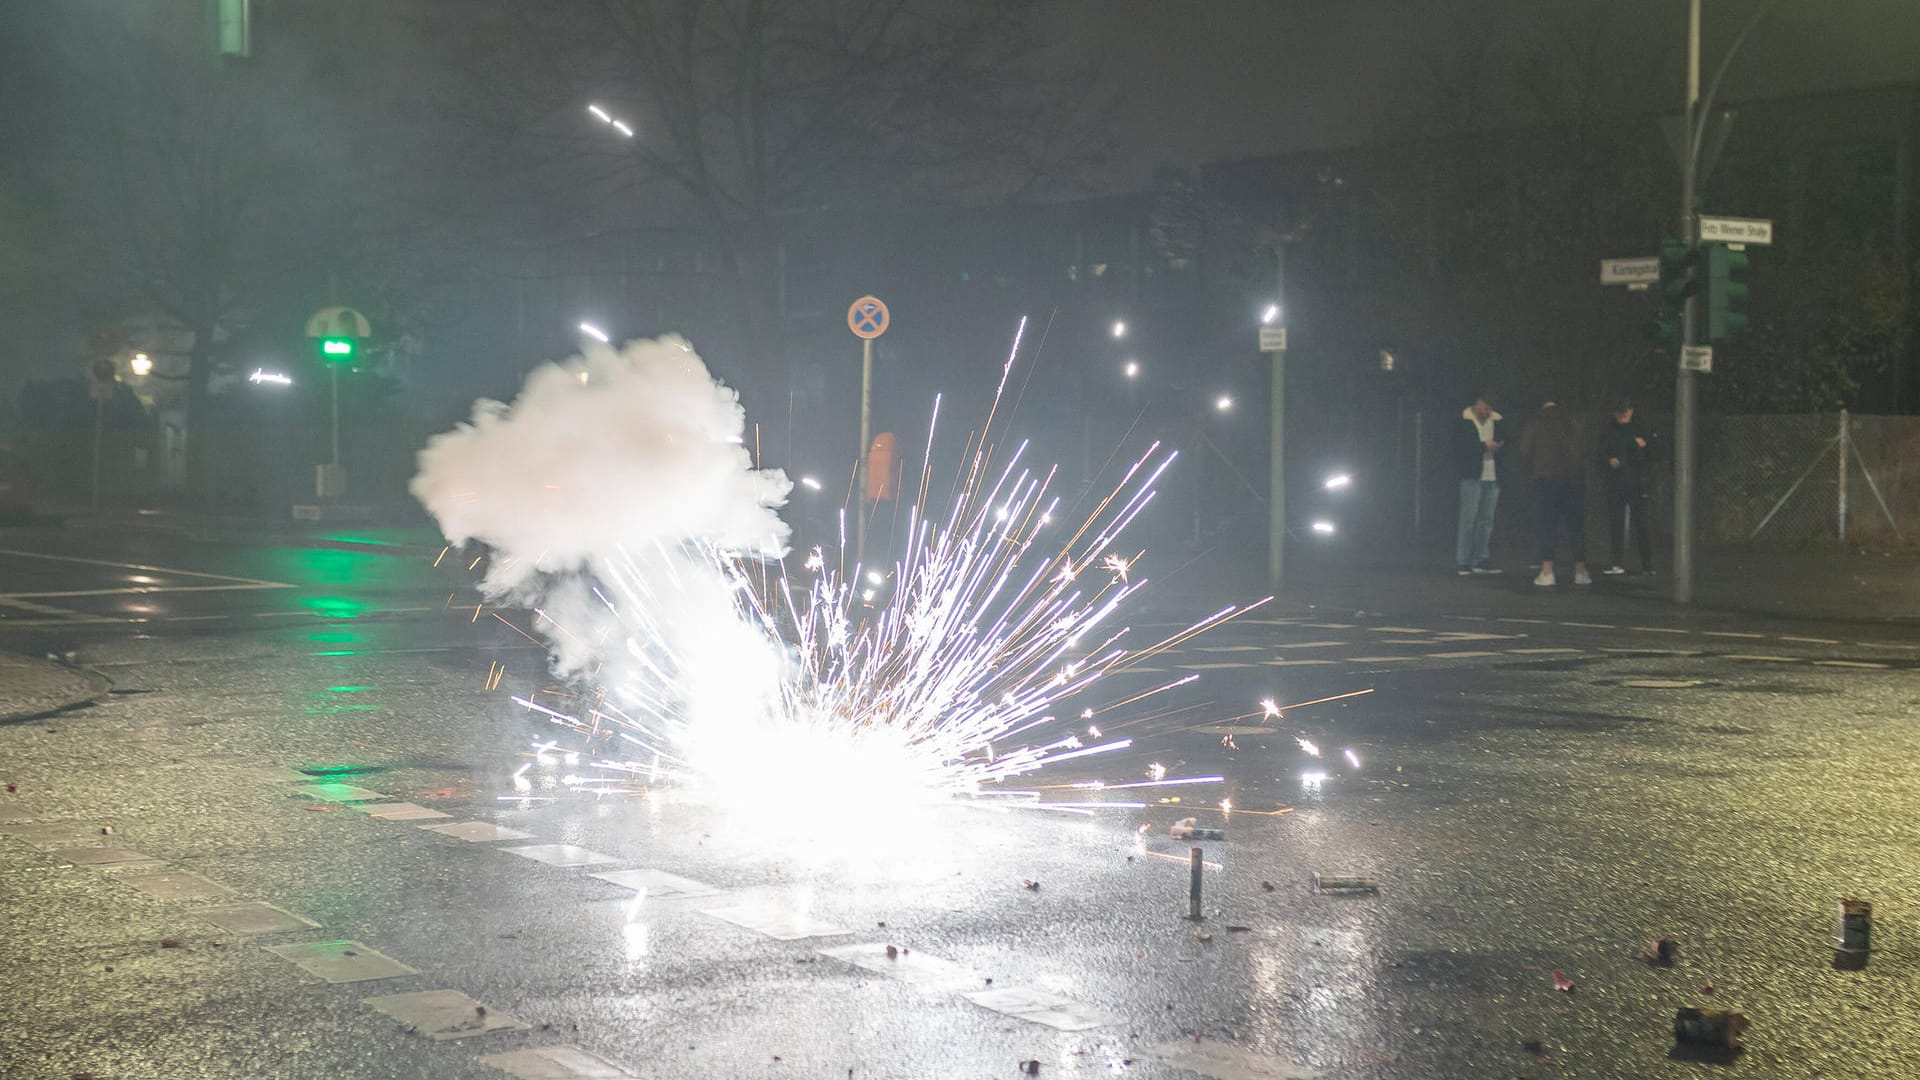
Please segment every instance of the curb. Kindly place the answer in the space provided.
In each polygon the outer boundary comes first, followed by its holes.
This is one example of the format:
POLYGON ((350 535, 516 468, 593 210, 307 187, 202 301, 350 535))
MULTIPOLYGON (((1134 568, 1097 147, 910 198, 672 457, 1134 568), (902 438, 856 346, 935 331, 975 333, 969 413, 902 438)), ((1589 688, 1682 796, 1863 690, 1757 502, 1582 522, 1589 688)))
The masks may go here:
POLYGON ((7 687, 6 694, 0 694, 0 724, 18 723, 50 715, 101 699, 113 690, 112 680, 98 672, 16 654, 0 653, 0 683, 7 687))

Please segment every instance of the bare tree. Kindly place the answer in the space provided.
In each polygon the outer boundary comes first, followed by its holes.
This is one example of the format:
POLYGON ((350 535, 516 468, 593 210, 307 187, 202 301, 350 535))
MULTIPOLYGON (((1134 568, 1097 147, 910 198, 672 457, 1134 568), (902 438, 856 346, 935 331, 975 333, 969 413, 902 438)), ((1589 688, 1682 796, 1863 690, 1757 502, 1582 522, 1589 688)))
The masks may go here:
POLYGON ((476 74, 468 104, 470 120, 534 169, 571 180, 576 195, 602 214, 609 203, 650 224, 690 224, 721 254, 744 315, 747 347, 764 383, 783 385, 776 298, 781 245, 792 221, 818 210, 872 210, 1033 193, 1091 161, 1101 140, 1090 132, 1096 111, 1090 77, 1059 58, 1038 25, 1038 6, 1023 0, 915 3, 886 0, 582 0, 562 6, 509 3, 461 6, 457 17, 468 69, 476 74), (587 113, 589 103, 604 111, 604 121, 587 113))

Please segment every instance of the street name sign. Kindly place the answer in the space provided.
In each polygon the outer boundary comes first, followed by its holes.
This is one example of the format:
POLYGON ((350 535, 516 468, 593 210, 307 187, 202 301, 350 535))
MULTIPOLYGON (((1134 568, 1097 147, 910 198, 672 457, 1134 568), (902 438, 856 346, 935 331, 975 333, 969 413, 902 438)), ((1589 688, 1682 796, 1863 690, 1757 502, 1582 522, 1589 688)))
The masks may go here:
POLYGON ((1259 329, 1259 350, 1264 353, 1282 352, 1287 350, 1287 329, 1283 326, 1274 326, 1262 325, 1259 329))
POLYGON ((1756 219, 1702 216, 1699 220, 1699 238, 1701 242, 1750 244, 1761 246, 1771 245, 1774 224, 1769 219, 1756 219))
POLYGON ((1660 264, 1658 256, 1604 259, 1601 264, 1600 279, 1604 285, 1643 285, 1657 282, 1660 277, 1660 264))
POLYGON ((1680 370, 1706 374, 1712 373, 1713 350, 1711 346, 1686 346, 1681 349, 1680 370))

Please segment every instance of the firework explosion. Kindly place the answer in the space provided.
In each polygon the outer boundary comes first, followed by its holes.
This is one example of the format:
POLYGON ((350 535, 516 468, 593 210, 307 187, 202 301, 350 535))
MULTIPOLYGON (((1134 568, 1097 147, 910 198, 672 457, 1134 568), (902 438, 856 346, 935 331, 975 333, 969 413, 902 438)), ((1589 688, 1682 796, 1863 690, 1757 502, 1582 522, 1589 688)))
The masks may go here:
MULTIPOLYGON (((481 402, 472 422, 431 441, 412 488, 454 544, 478 539, 495 550, 482 590, 492 602, 530 607, 560 676, 594 689, 566 709, 516 697, 520 704, 584 736, 600 777, 675 778, 727 800, 787 808, 844 794, 870 805, 988 794, 1073 813, 1091 806, 1005 791, 1005 782, 1050 765, 1121 751, 1133 740, 1108 734, 1141 722, 1140 704, 1197 678, 1195 674, 1113 696, 1102 679, 1260 605, 1227 606, 1167 637, 1134 647, 1120 611, 1147 583, 1123 539, 1176 455, 1154 443, 1086 514, 1064 522, 1056 469, 1029 464, 1024 441, 997 458, 995 421, 1019 345, 1016 337, 984 429, 970 440, 948 496, 935 496, 935 399, 915 499, 906 509, 905 553, 888 565, 849 565, 818 547, 786 559, 787 530, 775 512, 791 487, 780 472, 753 468, 738 400, 679 338, 589 348, 581 357, 534 371, 514 405, 481 402), (875 582, 892 586, 885 603, 871 602, 875 582)), ((1222 777, 1168 776, 1157 765, 1145 783, 1077 787, 1157 787, 1221 782, 1222 777)))

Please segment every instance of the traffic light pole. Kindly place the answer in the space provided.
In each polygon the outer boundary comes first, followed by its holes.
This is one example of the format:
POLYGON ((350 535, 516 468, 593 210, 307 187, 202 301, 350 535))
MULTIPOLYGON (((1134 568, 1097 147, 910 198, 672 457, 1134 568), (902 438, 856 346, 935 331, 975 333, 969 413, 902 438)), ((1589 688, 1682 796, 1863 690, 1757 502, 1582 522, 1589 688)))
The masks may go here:
MULTIPOLYGON (((1694 563, 1694 494, 1697 400, 1697 375, 1683 364, 1677 370, 1675 406, 1673 601, 1684 605, 1692 602, 1694 563)), ((1698 143, 1695 134, 1695 121, 1699 103, 1701 0, 1690 0, 1688 31, 1687 76, 1681 163, 1680 237, 1689 250, 1697 244, 1695 213, 1698 143)), ((1698 289, 1689 291, 1684 304, 1681 339, 1681 351, 1695 344, 1698 322, 1698 289)))
MULTIPOLYGON (((1691 250, 1698 246, 1697 178, 1706 122, 1724 76, 1749 34, 1784 0, 1768 0, 1749 17, 1724 54, 1702 99, 1700 83, 1700 40, 1701 0, 1689 0, 1688 71, 1681 155, 1682 186, 1680 222, 1682 242, 1691 250)), ((1676 375, 1673 600, 1680 605, 1693 602, 1696 419, 1697 415, 1697 374, 1682 367, 1676 375)), ((1696 344, 1700 320, 1698 288, 1689 291, 1683 311, 1681 349, 1696 344)))

